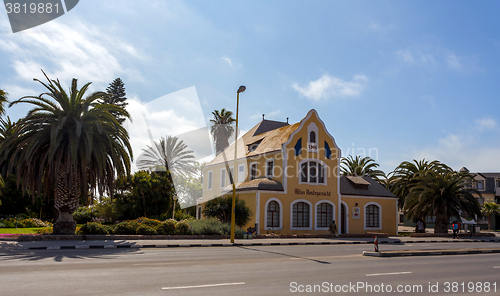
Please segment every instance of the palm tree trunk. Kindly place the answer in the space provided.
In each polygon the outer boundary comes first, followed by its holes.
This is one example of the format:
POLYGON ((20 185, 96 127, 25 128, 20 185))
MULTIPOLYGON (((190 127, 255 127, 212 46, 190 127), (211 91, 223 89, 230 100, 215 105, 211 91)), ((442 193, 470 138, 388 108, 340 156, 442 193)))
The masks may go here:
POLYGON ((439 233, 441 234, 446 233, 447 235, 448 231, 449 217, 441 211, 437 211, 436 214, 436 218, 435 222, 434 233, 439 233))
POLYGON ((493 215, 489 214, 488 217, 488 229, 491 230, 492 230, 491 216, 493 215))
POLYGON ((77 180, 74 180, 73 186, 72 186, 74 190, 69 190, 68 185, 65 181, 66 174, 65 169, 62 164, 59 171, 59 177, 58 184, 55 190, 55 195, 54 206, 58 211, 59 213, 57 221, 53 224, 53 234, 75 234, 76 227, 76 223, 72 215, 75 210, 78 209, 80 192, 79 189, 79 184, 77 180))

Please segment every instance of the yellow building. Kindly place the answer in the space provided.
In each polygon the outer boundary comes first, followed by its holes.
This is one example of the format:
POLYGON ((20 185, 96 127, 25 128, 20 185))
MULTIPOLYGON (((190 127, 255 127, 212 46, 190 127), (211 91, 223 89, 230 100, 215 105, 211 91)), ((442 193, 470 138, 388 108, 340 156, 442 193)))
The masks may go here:
MULTIPOLYGON (((329 225, 332 220, 336 221, 339 232, 360 234, 370 232, 388 233, 390 235, 397 235, 397 199, 392 193, 370 178, 340 176, 340 163, 341 151, 315 110, 311 110, 304 119, 295 124, 266 120, 260 122, 238 140, 237 151, 236 187, 239 198, 245 200, 252 211, 252 218, 244 228, 255 227, 258 234, 272 233, 279 234, 301 234, 308 233, 327 234, 329 225)), ((203 197, 198 200, 197 214, 200 219, 204 202, 221 195, 232 195, 232 186, 227 170, 234 172, 234 143, 204 167, 203 197)))

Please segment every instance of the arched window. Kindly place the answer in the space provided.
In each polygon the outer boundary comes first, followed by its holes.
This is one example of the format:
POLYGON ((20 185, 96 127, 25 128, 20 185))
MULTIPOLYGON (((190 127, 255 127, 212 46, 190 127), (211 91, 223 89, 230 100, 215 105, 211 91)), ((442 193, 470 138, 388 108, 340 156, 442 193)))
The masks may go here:
POLYGON ((379 213, 380 211, 378 206, 373 204, 366 206, 365 211, 366 211, 365 216, 366 222, 365 220, 366 227, 376 228, 380 227, 380 218, 379 213))
POLYGON ((303 202, 298 202, 293 205, 293 220, 292 227, 310 227, 309 221, 310 217, 310 211, 309 206, 307 203, 303 202))
POLYGON ((311 131, 310 134, 310 141, 308 142, 312 143, 316 143, 316 135, 314 131, 311 131))
POLYGON ((317 211, 316 215, 317 221, 317 227, 329 227, 329 224, 332 222, 333 218, 333 206, 330 204, 325 202, 317 205, 317 211))
POLYGON ((270 201, 267 207, 267 220, 266 227, 270 228, 271 227, 276 228, 280 227, 280 207, 277 201, 270 201))

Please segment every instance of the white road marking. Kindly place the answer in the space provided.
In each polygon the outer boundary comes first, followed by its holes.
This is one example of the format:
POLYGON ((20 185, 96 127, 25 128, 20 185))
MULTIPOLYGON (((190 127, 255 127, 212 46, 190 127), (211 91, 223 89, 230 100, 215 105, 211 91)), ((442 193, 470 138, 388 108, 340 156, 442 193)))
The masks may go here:
POLYGON ((366 276, 375 276, 390 275, 408 274, 410 274, 413 272, 395 272, 391 273, 387 273, 371 274, 366 274, 366 276))
POLYGON ((211 287, 222 286, 239 285, 243 285, 246 283, 244 282, 241 282, 237 283, 228 283, 212 284, 202 285, 192 286, 188 286, 170 287, 164 287, 161 289, 165 290, 182 289, 196 288, 211 287))
POLYGON ((496 269, 500 269, 500 266, 495 266, 492 268, 496 269))

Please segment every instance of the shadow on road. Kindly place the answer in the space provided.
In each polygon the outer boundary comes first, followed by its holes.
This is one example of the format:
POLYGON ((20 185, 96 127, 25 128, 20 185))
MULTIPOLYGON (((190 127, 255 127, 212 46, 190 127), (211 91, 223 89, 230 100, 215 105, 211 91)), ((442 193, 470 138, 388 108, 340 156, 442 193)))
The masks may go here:
POLYGON ((136 248, 115 248, 83 249, 68 249, 46 250, 18 250, 11 248, 0 241, 0 262, 15 259, 19 260, 34 261, 52 259, 57 262, 62 262, 65 258, 72 259, 86 259, 90 258, 107 259, 111 260, 117 258, 117 256, 127 253, 139 254, 143 252, 136 248))
POLYGON ((318 260, 313 259, 305 257, 296 256, 282 253, 278 252, 275 252, 267 250, 253 248, 241 246, 238 246, 238 248, 255 251, 260 252, 264 252, 278 255, 293 258, 302 259, 311 261, 322 264, 332 264, 329 262, 318 260))

